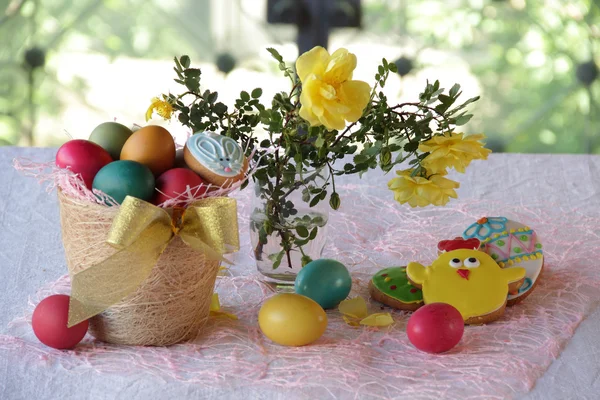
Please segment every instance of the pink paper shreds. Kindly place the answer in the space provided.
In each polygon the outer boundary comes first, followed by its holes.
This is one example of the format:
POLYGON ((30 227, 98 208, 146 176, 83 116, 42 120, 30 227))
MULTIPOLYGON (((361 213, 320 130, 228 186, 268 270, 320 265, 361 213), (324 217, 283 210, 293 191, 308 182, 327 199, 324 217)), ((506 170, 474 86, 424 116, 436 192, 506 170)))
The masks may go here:
MULTIPOLYGON (((13 159, 13 167, 25 176, 37 179, 40 184, 46 185, 46 191, 49 193, 58 188, 67 196, 74 199, 101 205, 118 206, 117 202, 110 196, 96 189, 88 189, 79 175, 67 169, 58 168, 54 162, 39 163, 28 159, 13 159)), ((189 187, 177 196, 162 203, 159 207, 166 208, 176 205, 186 206, 201 198, 227 196, 238 190, 246 181, 250 180, 259 164, 252 162, 243 180, 227 184, 223 187, 218 187, 211 184, 200 185, 195 187, 189 187)), ((249 158, 254 156, 255 150, 253 150, 249 158)))
POLYGON ((283 394, 302 393, 315 399, 368 397, 377 399, 400 398, 436 399, 443 398, 510 398, 529 391, 572 336, 579 323, 596 308, 600 301, 600 276, 596 267, 600 254, 600 215, 590 216, 552 204, 508 205, 495 202, 463 201, 439 208, 411 209, 399 206, 387 196, 366 185, 339 185, 347 193, 340 211, 330 215, 328 245, 324 256, 340 260, 351 270, 354 284, 352 294, 369 299, 367 285, 370 278, 378 269, 414 261, 427 265, 435 258, 437 241, 458 236, 471 223, 484 216, 504 216, 524 223, 536 230, 544 246, 545 266, 536 290, 521 303, 508 309, 500 320, 485 326, 466 326, 462 341, 447 354, 431 355, 418 351, 409 342, 405 331, 409 313, 392 310, 369 300, 370 312, 390 311, 396 323, 388 328, 349 327, 337 310, 327 311, 329 325, 324 335, 314 344, 298 348, 276 346, 261 334, 256 317, 263 300, 275 292, 256 275, 246 228, 250 207, 251 189, 234 195, 239 200, 240 230, 242 247, 228 276, 218 278, 216 288, 224 311, 236 314, 239 320, 212 316, 203 335, 192 342, 164 348, 114 346, 98 342, 89 337, 73 351, 57 351, 41 345, 34 337, 29 322, 34 305, 49 294, 70 291, 67 276, 45 287, 32 298, 27 315, 14 321, 8 329, 9 336, 0 336, 0 348, 34 360, 42 367, 59 365, 69 370, 92 370, 123 375, 148 374, 157 378, 197 384, 207 388, 250 387, 283 394))

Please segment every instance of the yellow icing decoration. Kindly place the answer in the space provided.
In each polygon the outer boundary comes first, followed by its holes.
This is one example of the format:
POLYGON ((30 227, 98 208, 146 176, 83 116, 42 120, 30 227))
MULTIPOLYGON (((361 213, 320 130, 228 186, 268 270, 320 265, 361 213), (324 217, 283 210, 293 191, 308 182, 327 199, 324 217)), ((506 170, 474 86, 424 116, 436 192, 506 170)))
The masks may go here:
POLYGON ((507 231, 503 231, 502 234, 502 235, 506 235, 509 233, 507 231))
POLYGON ((519 263, 523 260, 519 257, 517 257, 513 260, 515 260, 515 262, 519 263))
POLYGON ((514 262, 513 260, 509 260, 508 263, 509 266, 511 266, 515 263, 514 262))
POLYGON ((392 278, 390 278, 389 276, 384 278, 385 282, 388 282, 392 280, 392 278))
POLYGON ((536 256, 537 260, 538 259, 542 258, 542 254, 541 253, 537 253, 536 256))
MULTIPOLYGON (((410 262, 407 267, 407 275, 412 282, 419 284, 423 283, 427 276, 426 269, 422 264, 414 262, 410 262)), ((452 252, 447 252, 443 254, 448 254, 452 252)))
POLYGON ((496 238, 500 236, 500 235, 501 234, 497 233, 492 236, 495 238, 496 238))
POLYGON ((527 231, 531 230, 531 228, 527 226, 523 229, 527 231))
POLYGON ((408 264, 407 275, 414 283, 421 284, 425 304, 440 302, 450 304, 459 310, 464 320, 477 316, 488 314, 502 307, 507 300, 508 284, 524 278, 526 273, 525 269, 517 267, 503 269, 488 255, 483 252, 475 250, 460 249, 441 254, 428 268, 420 264, 412 262, 408 264), (463 261, 473 256, 478 259, 480 263, 479 267, 469 268, 454 268, 450 266, 450 260, 457 258, 463 261))
POLYGON ((514 227, 513 229, 510 229, 510 233, 514 233, 515 231, 514 227))
POLYGON ((529 261, 529 256, 525 255, 522 257, 523 261, 529 261))
POLYGON ((502 268, 504 268, 505 264, 504 262, 500 262, 498 265, 502 268))

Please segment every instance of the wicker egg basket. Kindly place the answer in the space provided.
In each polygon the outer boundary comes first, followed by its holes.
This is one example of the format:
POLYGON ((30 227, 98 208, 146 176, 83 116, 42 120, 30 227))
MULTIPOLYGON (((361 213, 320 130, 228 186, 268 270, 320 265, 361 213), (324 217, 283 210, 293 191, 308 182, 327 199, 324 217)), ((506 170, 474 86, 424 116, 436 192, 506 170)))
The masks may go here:
MULTIPOLYGON (((220 262, 206 259, 203 254, 185 245, 179 237, 175 237, 169 244, 158 260, 150 275, 136 291, 100 314, 90 319, 90 333, 99 340, 111 343, 129 345, 166 346, 191 339, 199 335, 209 316, 211 300, 220 262)), ((113 221, 119 210, 118 206, 109 207, 68 197, 59 190, 58 194, 63 243, 70 276, 104 260, 118 251, 105 242, 113 221)), ((137 260, 131 259, 131 265, 135 264, 137 260)))

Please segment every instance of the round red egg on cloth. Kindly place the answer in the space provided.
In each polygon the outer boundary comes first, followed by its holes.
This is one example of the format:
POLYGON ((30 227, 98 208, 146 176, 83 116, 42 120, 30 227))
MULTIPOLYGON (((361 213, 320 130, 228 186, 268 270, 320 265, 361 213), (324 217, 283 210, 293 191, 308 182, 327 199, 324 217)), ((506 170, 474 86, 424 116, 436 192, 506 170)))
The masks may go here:
POLYGON ((408 321, 407 328, 407 334, 410 341, 414 346, 420 350, 430 353, 441 353, 449 350, 456 346, 463 336, 464 328, 464 321, 462 316, 456 308, 448 304, 442 303, 432 303, 424 306, 415 311, 408 321))
MULTIPOLYGON (((196 173, 189 169, 185 168, 175 168, 167 171, 160 175, 156 181, 156 189, 159 191, 154 198, 154 204, 159 205, 170 199, 179 197, 183 193, 187 191, 187 187, 189 187, 193 196, 198 197, 203 195, 207 192, 207 187, 205 183, 196 173)), ((176 205, 185 202, 183 200, 176 205)))
POLYGON ((67 327, 70 296, 66 295, 52 295, 41 301, 36 307, 32 316, 32 324, 33 330, 36 336, 43 344, 56 349, 70 349, 76 346, 84 337, 88 329, 88 320, 84 321, 70 328, 67 327))
POLYGON ((56 164, 59 168, 68 169, 81 176, 87 188, 91 189, 94 178, 97 172, 103 167, 113 161, 109 153, 97 144, 87 140, 79 139, 75 139, 67 142, 58 149, 56 156, 56 164))

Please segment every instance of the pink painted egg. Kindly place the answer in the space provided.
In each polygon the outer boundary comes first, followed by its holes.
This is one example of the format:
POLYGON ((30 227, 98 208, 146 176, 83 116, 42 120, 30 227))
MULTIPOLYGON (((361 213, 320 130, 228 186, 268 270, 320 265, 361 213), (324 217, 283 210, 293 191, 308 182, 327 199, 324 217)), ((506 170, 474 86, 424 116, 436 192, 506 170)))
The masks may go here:
POLYGON ((410 341, 415 347, 422 351, 430 353, 440 353, 448 351, 457 345, 464 333, 464 321, 462 316, 458 310, 451 305, 443 303, 430 303, 418 309, 410 318, 407 325, 407 334, 410 341))
POLYGON ((70 328, 67 327, 70 297, 67 295, 52 295, 41 301, 36 307, 32 316, 32 327, 36 336, 43 344, 56 349, 70 349, 75 347, 84 337, 88 329, 88 320, 84 321, 70 328))
POLYGON ((97 172, 103 167, 113 161, 109 153, 97 144, 87 140, 77 139, 66 142, 58 150, 56 156, 56 164, 59 168, 68 169, 81 176, 87 188, 91 189, 94 178, 97 172))
MULTIPOLYGON (((174 168, 165 172, 158 177, 156 183, 156 188, 159 192, 155 195, 154 204, 159 205, 170 199, 179 197, 181 194, 186 192, 189 186, 192 195, 196 198, 202 196, 206 193, 207 187, 205 183, 196 173, 189 169, 185 168, 174 168)), ((183 204, 185 200, 183 200, 174 205, 183 204)))

